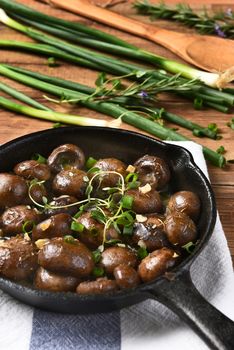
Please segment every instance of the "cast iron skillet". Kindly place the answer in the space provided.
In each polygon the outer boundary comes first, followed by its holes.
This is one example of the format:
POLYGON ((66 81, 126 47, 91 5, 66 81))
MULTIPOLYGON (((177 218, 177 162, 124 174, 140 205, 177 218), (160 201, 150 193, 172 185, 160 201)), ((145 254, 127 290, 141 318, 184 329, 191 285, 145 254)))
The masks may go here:
POLYGON ((101 157, 116 157, 128 163, 132 162, 144 154, 152 154, 164 158, 169 164, 172 174, 172 182, 173 192, 182 189, 195 191, 199 195, 202 204, 201 215, 198 226, 200 241, 195 251, 173 271, 173 278, 161 277, 152 282, 143 284, 133 290, 121 291, 113 294, 86 296, 80 296, 73 293, 55 293, 36 290, 30 287, 21 285, 3 278, 0 279, 0 288, 14 297, 26 303, 43 309, 65 313, 90 313, 107 312, 129 306, 149 298, 155 299, 162 303, 172 310, 197 332, 212 349, 234 349, 234 323, 208 303, 197 291, 190 278, 190 266, 206 245, 212 233, 216 219, 216 210, 213 192, 207 179, 195 164, 190 153, 182 147, 166 144, 146 136, 127 131, 107 128, 87 127, 66 127, 39 132, 19 138, 0 147, 0 172, 11 170, 16 163, 30 158, 35 152, 47 156, 53 148, 64 143, 73 143, 79 145, 85 152, 86 156, 101 157))

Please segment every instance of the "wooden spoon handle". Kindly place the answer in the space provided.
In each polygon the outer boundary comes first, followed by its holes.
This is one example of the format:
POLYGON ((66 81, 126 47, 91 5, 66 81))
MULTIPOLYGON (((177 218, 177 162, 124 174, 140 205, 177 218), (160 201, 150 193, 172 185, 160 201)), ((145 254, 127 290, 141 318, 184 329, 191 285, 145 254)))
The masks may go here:
POLYGON ((94 5, 89 2, 90 1, 84 0, 43 0, 48 3, 81 15, 88 18, 98 21, 105 24, 116 28, 148 39, 153 39, 150 37, 159 31, 163 31, 165 30, 143 23, 139 22, 133 19, 129 18, 123 16, 106 9, 94 5))

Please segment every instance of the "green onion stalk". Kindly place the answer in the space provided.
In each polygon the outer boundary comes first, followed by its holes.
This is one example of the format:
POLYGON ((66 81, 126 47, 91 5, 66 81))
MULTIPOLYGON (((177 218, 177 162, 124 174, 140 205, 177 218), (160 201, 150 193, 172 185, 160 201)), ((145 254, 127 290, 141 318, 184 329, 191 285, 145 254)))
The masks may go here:
MULTIPOLYGON (((182 141, 190 139, 176 132, 172 129, 166 127, 147 119, 132 111, 130 111, 120 105, 109 102, 97 102, 88 100, 89 95, 57 86, 42 81, 13 71, 1 65, 0 68, 0 74, 7 76, 7 77, 43 91, 45 91, 58 96, 68 96, 70 98, 75 98, 79 97, 81 101, 81 104, 88 108, 105 114, 115 118, 119 121, 119 119, 133 126, 149 133, 163 140, 182 141)), ((59 120, 53 117, 55 112, 43 111, 29 107, 16 104, 3 98, 0 98, 0 105, 5 108, 38 118, 46 119, 49 115, 52 121, 61 122, 66 123, 66 114, 62 114, 59 120)), ((217 167, 224 167, 226 163, 225 157, 202 145, 205 158, 217 167)), ((74 118, 73 121, 80 120, 80 117, 74 118)), ((72 122, 70 118, 68 123, 72 122)))
MULTIPOLYGON (((143 67, 141 67, 114 59, 110 57, 70 44, 27 27, 11 19, 2 10, 2 20, 9 25, 36 40, 47 43, 46 48, 48 51, 48 43, 51 51, 52 51, 52 46, 56 46, 54 54, 56 57, 60 57, 78 64, 85 65, 85 60, 88 61, 87 67, 91 68, 98 67, 98 68, 113 74, 129 74, 134 71, 138 71, 155 79, 165 79, 166 75, 156 71, 147 70, 143 67)), ((209 106, 223 112, 227 113, 228 108, 222 105, 222 103, 226 104, 230 106, 234 104, 234 96, 203 86, 197 85, 191 88, 192 95, 181 91, 175 91, 176 93, 191 99, 198 97, 196 95, 204 101, 204 105, 209 106)), ((0 46, 3 46, 23 48, 23 44, 17 42, 1 41, 0 46)), ((40 48, 32 44, 32 50, 38 52, 40 48)), ((24 49, 29 50, 30 44, 27 42, 24 49)), ((43 53, 45 53, 45 49, 43 48, 43 53)), ((1 16, 1 10, 0 12, 0 18, 1 16)), ((172 77, 168 77, 169 80, 172 77)), ((181 83, 183 83, 182 79, 181 83)))
MULTIPOLYGON (((163 119, 178 125, 182 127, 193 131, 194 135, 199 136, 205 136, 214 139, 218 139, 217 130, 212 130, 208 127, 204 127, 190 121, 182 117, 158 108, 145 106, 142 102, 139 105, 139 100, 133 104, 131 98, 129 99, 123 96, 119 98, 111 98, 110 101, 122 105, 123 107, 127 105, 129 109, 130 108, 146 111, 146 113, 151 114, 157 118, 159 117, 163 119)), ((95 89, 88 86, 71 81, 42 74, 35 72, 26 69, 8 65, 0 65, 0 73, 2 67, 4 75, 4 71, 8 72, 8 69, 15 72, 24 74, 26 75, 57 86, 71 90, 71 94, 75 94, 75 91, 82 92, 89 95, 94 96, 95 89), (6 68, 6 70, 3 69, 6 68)), ((68 94, 68 90, 64 90, 64 94, 68 94)), ((79 96, 75 98, 79 101, 79 96)), ((13 73, 9 75, 12 77, 13 73)))
MULTIPOLYGON (((93 45, 100 49, 101 47, 100 40, 109 43, 106 48, 109 52, 119 53, 126 56, 139 59, 152 64, 156 64, 157 66, 175 74, 179 73, 186 78, 191 79, 198 79, 208 86, 221 88, 234 79, 234 74, 233 69, 227 70, 224 74, 210 73, 196 69, 190 66, 159 56, 147 51, 138 48, 123 41, 115 37, 100 31, 86 27, 78 23, 74 24, 68 21, 61 20, 51 16, 46 15, 11 0, 0 0, 0 6, 7 11, 14 15, 15 14, 27 19, 42 23, 43 25, 58 28, 58 35, 62 31, 77 35, 77 38, 80 37, 79 33, 82 32, 91 37, 91 39, 97 39, 92 43, 88 40, 90 45, 93 45)), ((0 16, 2 22, 13 27, 16 25, 2 10, 0 16)), ((83 43, 85 43, 85 39, 83 34, 83 43)), ((21 30, 20 28, 14 28, 16 29, 21 30)))
POLYGON ((77 115, 72 115, 64 113, 57 112, 50 110, 44 110, 23 105, 14 102, 0 95, 0 106, 8 110, 14 111, 31 117, 40 119, 50 121, 57 123, 67 124, 81 126, 95 126, 112 127, 116 127, 120 126, 120 121, 109 122, 109 121, 85 117, 77 115))
MULTIPOLYGON (((172 77, 157 71, 153 71, 146 68, 111 58, 107 56, 98 54, 89 50, 75 47, 76 51, 76 55, 70 53, 66 52, 47 44, 40 44, 7 40, 0 40, 0 47, 6 47, 24 50, 28 51, 56 57, 71 62, 93 69, 100 70, 117 75, 131 75, 131 79, 140 80, 143 74, 145 77, 149 77, 155 81, 170 79, 172 77), (83 57, 78 57, 79 55, 83 57)), ((228 93, 216 90, 208 87, 195 84, 191 86, 190 92, 178 91, 176 88, 174 92, 189 99, 195 99, 199 93, 199 98, 201 98, 205 106, 209 106, 225 113, 229 110, 228 106, 234 105, 234 96, 228 93)), ((59 45, 64 48, 66 43, 60 42, 59 45)), ((186 79, 181 80, 181 84, 185 84, 186 79)), ((40 39, 44 36, 36 34, 40 39)), ((71 51, 71 44, 68 49, 71 51)))

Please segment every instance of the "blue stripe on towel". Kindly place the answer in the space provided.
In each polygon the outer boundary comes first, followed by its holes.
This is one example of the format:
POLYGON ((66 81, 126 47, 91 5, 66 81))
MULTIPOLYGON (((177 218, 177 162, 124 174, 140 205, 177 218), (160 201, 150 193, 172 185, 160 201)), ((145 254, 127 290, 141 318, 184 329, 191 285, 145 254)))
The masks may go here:
POLYGON ((94 350, 107 350, 111 349, 115 350, 119 350, 121 345, 120 316, 120 312, 114 312, 106 314, 84 315, 66 315, 48 312, 35 309, 33 319, 32 332, 30 344, 30 350, 94 350))

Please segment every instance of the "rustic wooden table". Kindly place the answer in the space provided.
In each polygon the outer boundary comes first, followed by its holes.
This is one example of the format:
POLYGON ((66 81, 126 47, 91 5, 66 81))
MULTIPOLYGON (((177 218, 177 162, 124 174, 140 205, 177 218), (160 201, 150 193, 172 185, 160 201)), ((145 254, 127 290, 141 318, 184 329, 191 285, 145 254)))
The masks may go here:
MULTIPOLYGON (((226 157, 229 159, 234 159, 234 131, 227 127, 226 123, 231 119, 231 115, 223 114, 210 109, 199 111, 194 110, 191 103, 180 98, 166 95, 162 97, 164 107, 169 111, 182 115, 191 120, 206 125, 210 123, 217 123, 222 133, 223 137, 221 141, 215 141, 208 139, 199 140, 191 135, 190 131, 180 130, 184 135, 188 136, 195 141, 200 141, 205 145, 215 150, 222 144, 227 150, 226 157)), ((225 169, 219 169, 209 164, 208 165, 209 174, 211 182, 217 201, 217 205, 232 256, 234 262, 234 164, 229 166, 225 169)), ((97 73, 74 65, 62 62, 58 68, 52 68, 47 66, 47 58, 35 56, 30 54, 7 50, 1 50, 1 62, 17 65, 44 73, 77 81, 93 86, 97 73)), ((104 26, 94 22, 54 8, 50 8, 49 6, 33 0, 20 0, 20 2, 52 15, 84 23, 96 28, 101 29, 125 39, 138 46, 170 58, 179 60, 180 59, 167 50, 157 45, 145 40, 139 38, 104 26)), ((0 110, 0 143, 2 144, 19 136, 27 134, 52 127, 52 123, 32 119, 13 113, 4 110, 0 110)), ((192 7, 201 8, 204 4, 217 9, 223 6, 234 7, 232 0, 196 0, 192 1, 187 1, 192 7)), ((131 6, 131 1, 126 1, 118 4, 113 7, 114 11, 118 12, 130 17, 137 18, 143 21, 148 21, 145 17, 137 16, 131 6)), ((9 39, 30 41, 23 35, 0 24, 1 35, 1 39, 9 39)), ((12 86, 17 87, 19 91, 23 91, 34 98, 43 101, 43 94, 30 88, 25 87, 19 84, 11 82, 12 86)), ((160 20, 157 24, 165 28, 181 31, 193 31, 190 29, 185 29, 182 25, 160 20)), ((79 114, 99 117, 97 113, 77 107, 79 114)), ((134 128, 124 124, 122 128, 134 130, 134 128)), ((178 2, 175 0, 167 0, 166 3, 170 4, 178 2)), ((109 1, 96 0, 96 3, 103 4, 109 1)), ((2 80, 7 82, 7 79, 1 78, 2 80)))

